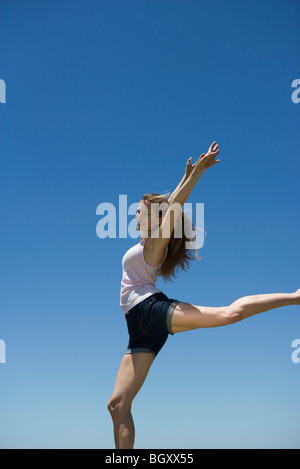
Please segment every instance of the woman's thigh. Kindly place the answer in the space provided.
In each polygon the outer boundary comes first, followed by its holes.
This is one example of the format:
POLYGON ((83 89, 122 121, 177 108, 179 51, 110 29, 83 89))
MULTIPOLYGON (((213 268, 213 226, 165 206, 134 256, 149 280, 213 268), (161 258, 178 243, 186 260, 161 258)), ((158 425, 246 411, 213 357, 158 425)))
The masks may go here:
POLYGON ((204 306, 200 306, 184 302, 179 302, 174 309, 171 320, 171 326, 173 334, 180 332, 196 329, 198 328, 215 327, 226 325, 229 323, 229 307, 227 306, 216 307, 204 306))
POLYGON ((137 353, 125 354, 122 360, 117 376, 114 389, 109 403, 114 407, 120 405, 130 408, 132 401, 142 386, 146 378, 154 359, 153 353, 135 352, 137 353))

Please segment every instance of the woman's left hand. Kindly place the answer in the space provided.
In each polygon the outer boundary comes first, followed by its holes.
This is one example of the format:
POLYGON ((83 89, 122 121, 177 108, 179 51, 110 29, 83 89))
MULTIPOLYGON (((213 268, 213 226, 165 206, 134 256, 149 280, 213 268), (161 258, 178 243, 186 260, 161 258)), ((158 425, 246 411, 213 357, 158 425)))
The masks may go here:
POLYGON ((188 178, 193 171, 195 164, 192 165, 191 163, 192 157, 190 157, 187 161, 185 173, 185 177, 188 178))

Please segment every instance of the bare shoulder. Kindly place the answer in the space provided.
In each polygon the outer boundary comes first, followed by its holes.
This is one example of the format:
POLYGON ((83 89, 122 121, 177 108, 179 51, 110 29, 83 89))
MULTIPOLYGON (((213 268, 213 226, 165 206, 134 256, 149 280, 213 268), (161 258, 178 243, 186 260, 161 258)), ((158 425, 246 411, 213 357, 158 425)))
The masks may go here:
POLYGON ((165 255, 168 243, 169 240, 165 239, 157 238, 148 238, 144 246, 144 258, 147 264, 154 267, 160 265, 162 262, 165 255))

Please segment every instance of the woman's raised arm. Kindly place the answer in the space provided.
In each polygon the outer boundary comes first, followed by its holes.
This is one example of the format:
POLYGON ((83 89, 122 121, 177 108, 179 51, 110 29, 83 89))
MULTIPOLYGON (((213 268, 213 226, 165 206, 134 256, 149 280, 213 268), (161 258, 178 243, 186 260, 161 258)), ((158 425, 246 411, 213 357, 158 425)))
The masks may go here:
POLYGON ((187 161, 185 173, 182 179, 174 191, 173 191, 168 200, 171 204, 171 201, 182 186, 187 180, 193 170, 193 166, 195 165, 191 165, 192 156, 187 161))
POLYGON ((202 154, 194 165, 191 164, 191 159, 190 157, 187 163, 185 176, 172 194, 169 199, 169 203, 179 202, 182 206, 184 204, 191 192, 194 187, 206 169, 211 167, 220 162, 220 160, 215 160, 215 159, 219 152, 218 145, 214 141, 209 148, 207 153, 202 154))
POLYGON ((191 171, 185 182, 175 191, 169 199, 169 205, 159 227, 159 236, 153 241, 156 245, 156 249, 166 250, 164 249, 168 244, 177 221, 181 214, 182 210, 181 208, 185 202, 204 171, 209 168, 220 162, 220 160, 215 160, 215 159, 219 152, 218 145, 214 141, 206 154, 202 154, 194 165, 189 165, 189 169, 191 171))

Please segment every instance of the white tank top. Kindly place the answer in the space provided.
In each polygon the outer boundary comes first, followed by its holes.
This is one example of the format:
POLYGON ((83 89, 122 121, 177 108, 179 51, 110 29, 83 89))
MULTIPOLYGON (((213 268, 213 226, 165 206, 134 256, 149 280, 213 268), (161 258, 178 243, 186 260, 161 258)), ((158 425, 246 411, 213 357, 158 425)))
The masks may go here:
POLYGON ((122 275, 120 297, 120 305, 123 310, 124 315, 125 314, 140 302, 153 294, 162 291, 157 289, 155 285, 159 268, 165 259, 167 254, 168 246, 167 248, 162 263, 158 266, 153 267, 148 265, 145 260, 143 253, 145 244, 148 238, 147 238, 130 248, 125 254, 122 259, 122 275))

